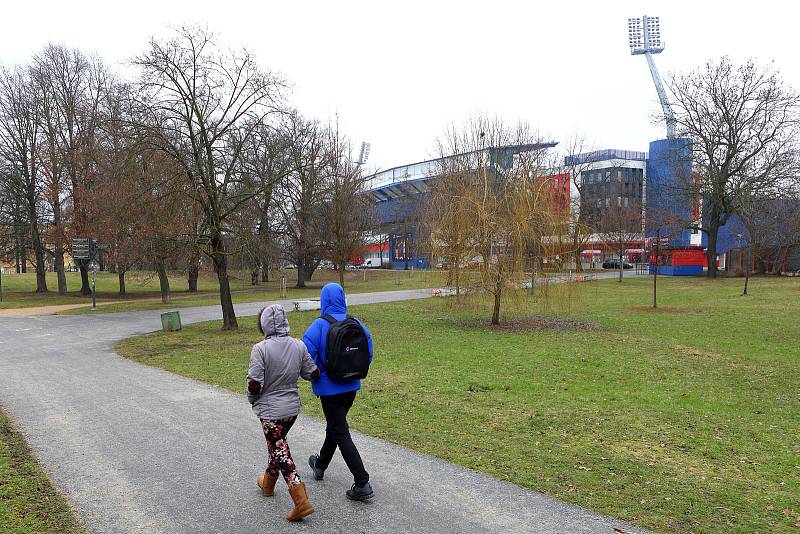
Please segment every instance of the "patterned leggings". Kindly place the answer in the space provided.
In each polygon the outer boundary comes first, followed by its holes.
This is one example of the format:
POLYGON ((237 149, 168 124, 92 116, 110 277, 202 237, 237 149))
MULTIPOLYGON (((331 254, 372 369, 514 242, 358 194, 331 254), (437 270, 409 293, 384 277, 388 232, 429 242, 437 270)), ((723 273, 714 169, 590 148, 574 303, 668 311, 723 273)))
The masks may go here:
POLYGON ((269 458, 269 462, 266 473, 277 478, 279 470, 281 472, 288 486, 296 485, 301 483, 301 479, 298 475, 296 466, 292 458, 286 437, 297 417, 280 420, 271 420, 261 419, 262 427, 266 439, 269 458))

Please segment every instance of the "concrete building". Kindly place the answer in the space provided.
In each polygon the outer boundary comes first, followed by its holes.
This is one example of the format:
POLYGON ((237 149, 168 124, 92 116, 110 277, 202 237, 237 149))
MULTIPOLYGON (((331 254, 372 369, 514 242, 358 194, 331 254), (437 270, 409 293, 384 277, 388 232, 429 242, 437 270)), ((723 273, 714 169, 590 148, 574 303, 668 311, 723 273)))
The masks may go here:
MULTIPOLYGON (((564 166, 581 169, 577 180, 581 187, 572 193, 579 201, 580 218, 588 224, 597 227, 611 210, 618 208, 628 208, 643 205, 646 175, 647 154, 643 152, 614 149, 606 149, 581 154, 566 156, 564 166)), ((631 232, 641 231, 641 224, 637 227, 633 227, 626 229, 631 232)))

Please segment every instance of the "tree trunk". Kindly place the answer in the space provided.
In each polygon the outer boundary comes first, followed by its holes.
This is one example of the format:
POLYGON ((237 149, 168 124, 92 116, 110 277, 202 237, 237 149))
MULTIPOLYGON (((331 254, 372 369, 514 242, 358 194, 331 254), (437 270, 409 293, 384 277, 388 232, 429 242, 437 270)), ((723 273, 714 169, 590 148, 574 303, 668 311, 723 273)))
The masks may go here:
POLYGON ((188 268, 188 288, 189 292, 197 292, 198 288, 199 267, 196 261, 192 261, 188 268))
MULTIPOLYGON (((39 242, 38 246, 35 241, 35 245, 34 254, 35 252, 37 289, 36 290, 37 293, 44 293, 48 292, 46 277, 44 250, 43 246, 39 242)), ((35 240, 38 241, 38 231, 35 240)))
POLYGON ((227 271, 227 263, 223 258, 222 263, 222 268, 217 269, 220 292, 220 299, 223 312, 223 330, 238 330, 238 324, 233 306, 231 293, 227 271))
POLYGON ((21 261, 23 254, 23 247, 21 238, 17 229, 17 235, 15 239, 15 263, 16 271, 18 274, 22 272, 21 261))
POLYGON ((89 280, 89 276, 87 266, 87 260, 81 260, 77 262, 80 270, 81 280, 81 295, 86 296, 91 296, 91 289, 89 280))
POLYGON ((749 247, 746 254, 744 254, 745 262, 744 268, 745 282, 743 291, 742 295, 744 296, 748 295, 748 285, 750 272, 751 262, 749 256, 749 247))
POLYGON ((262 283, 268 283, 269 281, 269 267, 268 260, 265 259, 262 264, 261 269, 261 277, 262 283))
POLYGON ((37 284, 36 293, 44 293, 48 292, 46 280, 45 255, 44 245, 42 244, 37 221, 36 203, 32 200, 32 206, 29 210, 31 237, 32 244, 34 253, 37 284))
POLYGON ((623 247, 621 244, 620 248, 619 257, 619 282, 623 282, 624 266, 623 258, 624 256, 623 251, 623 247))
POLYGON ((493 312, 491 322, 492 325, 499 325, 500 310, 501 304, 501 289, 498 283, 494 295, 494 301, 493 312))
POLYGON ((53 204, 53 226, 56 233, 54 251, 54 265, 57 275, 58 293, 64 295, 68 290, 65 273, 64 259, 65 245, 64 243, 65 237, 62 226, 62 213, 61 202, 57 197, 53 204))
POLYGON ((23 255, 23 239, 21 227, 22 227, 21 220, 21 216, 19 207, 15 207, 14 228, 14 241, 15 261, 16 273, 21 273, 21 259, 23 255))
POLYGON ((224 243, 220 234, 216 233, 212 235, 211 244, 211 253, 218 279, 220 296, 220 302, 223 314, 223 330, 238 330, 238 324, 233 306, 228 273, 227 257, 224 243))
POLYGON ((306 277, 305 276, 305 269, 303 263, 298 263, 297 267, 297 280, 296 287, 301 289, 306 287, 305 284, 306 277))
POLYGON ((716 278, 717 274, 717 266, 716 262, 718 233, 720 226, 717 220, 712 219, 708 234, 708 245, 706 254, 707 256, 707 276, 710 278, 716 278))
POLYGON ((160 285, 160 290, 162 303, 169 303, 171 295, 170 294, 170 288, 169 281, 166 270, 165 266, 165 262, 164 258, 158 258, 157 272, 158 276, 160 285))
POLYGON ((251 285, 253 286, 257 286, 259 282, 259 269, 260 268, 256 267, 255 268, 251 270, 251 285))
POLYGON ((64 258, 64 251, 62 246, 55 249, 54 264, 55 270, 57 274, 58 292, 60 294, 66 294, 68 289, 65 273, 64 258))
POLYGON ((338 267, 339 281, 340 285, 344 288, 344 273, 345 275, 344 263, 340 263, 338 267))
POLYGON ((44 261, 44 251, 42 247, 37 247, 36 254, 36 272, 37 286, 36 293, 44 293, 48 292, 46 277, 46 271, 44 261))
POLYGON ((119 290, 119 297, 126 297, 125 274, 125 269, 121 267, 118 267, 119 290))

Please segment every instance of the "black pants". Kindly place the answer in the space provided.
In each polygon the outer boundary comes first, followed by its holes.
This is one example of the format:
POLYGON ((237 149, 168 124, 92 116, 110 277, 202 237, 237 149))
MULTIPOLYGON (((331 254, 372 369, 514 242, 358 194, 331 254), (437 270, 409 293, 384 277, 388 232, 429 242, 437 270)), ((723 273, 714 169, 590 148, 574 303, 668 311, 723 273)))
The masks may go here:
POLYGON ((320 397, 322 408, 327 422, 325 439, 319 455, 317 466, 322 469, 327 468, 338 446, 347 466, 353 475, 355 484, 360 486, 369 481, 369 475, 365 469, 359 453, 351 437, 346 417, 348 412, 352 405, 356 395, 355 391, 336 395, 320 397))

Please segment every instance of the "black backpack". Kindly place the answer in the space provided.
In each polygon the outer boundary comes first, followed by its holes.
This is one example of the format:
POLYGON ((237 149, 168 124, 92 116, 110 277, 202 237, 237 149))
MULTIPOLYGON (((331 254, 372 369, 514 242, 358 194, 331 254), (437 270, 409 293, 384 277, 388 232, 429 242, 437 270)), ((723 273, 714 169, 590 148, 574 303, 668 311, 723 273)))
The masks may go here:
POLYGON ((366 378, 370 363, 370 354, 367 334, 359 321, 349 315, 342 321, 338 321, 328 314, 320 316, 330 324, 326 344, 326 360, 325 369, 328 376, 333 380, 342 381, 366 378))

